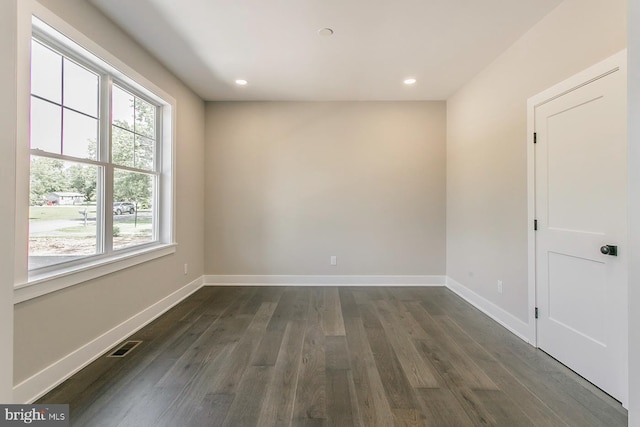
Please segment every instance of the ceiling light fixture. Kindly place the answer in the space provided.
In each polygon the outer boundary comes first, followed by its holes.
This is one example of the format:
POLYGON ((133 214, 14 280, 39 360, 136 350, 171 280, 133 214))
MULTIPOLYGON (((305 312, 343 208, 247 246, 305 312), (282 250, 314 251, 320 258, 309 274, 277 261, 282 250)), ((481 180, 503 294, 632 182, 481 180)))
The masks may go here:
POLYGON ((243 86, 248 84, 247 80, 241 79, 234 80, 236 81, 234 82, 238 85, 243 86))
POLYGON ((332 36, 334 33, 333 29, 326 27, 328 28, 324 28, 320 29, 317 31, 318 35, 323 36, 332 36))
POLYGON ((407 85, 412 85, 416 83, 418 81, 414 78, 408 78, 404 80, 404 84, 407 85))

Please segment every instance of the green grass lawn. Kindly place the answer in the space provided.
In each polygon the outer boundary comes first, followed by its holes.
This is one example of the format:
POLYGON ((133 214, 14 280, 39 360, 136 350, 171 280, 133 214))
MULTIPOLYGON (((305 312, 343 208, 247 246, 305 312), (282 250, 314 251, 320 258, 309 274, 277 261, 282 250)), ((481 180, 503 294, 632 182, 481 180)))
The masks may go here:
MULTIPOLYGON (((113 217, 118 219, 116 220, 118 221, 114 221, 114 224, 118 225, 123 224, 129 224, 133 225, 135 224, 135 220, 134 215, 127 215, 126 217, 116 216, 113 217)), ((138 217, 137 220, 137 225, 147 224, 151 224, 152 222, 152 218, 148 217, 138 217)), ((141 213, 144 211, 140 211, 141 213)))
POLYGON ((73 219, 83 217, 79 212, 86 208, 89 213, 95 213, 96 205, 91 205, 56 206, 30 206, 29 220, 33 221, 73 219))
MULTIPOLYGON (((114 227, 118 228, 120 234, 125 234, 130 235, 139 234, 148 235, 151 229, 152 219, 148 217, 142 218, 138 218, 137 225, 136 225, 133 214, 123 220, 118 216, 118 221, 114 223, 114 227)), ((49 234, 58 235, 65 234, 88 235, 95 235, 96 231, 95 221, 90 221, 88 226, 82 225, 84 224, 73 227, 66 227, 58 229, 49 234)))
POLYGON ((59 235, 75 234, 84 235, 89 235, 96 236, 96 229, 95 224, 86 226, 71 227, 61 228, 50 234, 59 235))

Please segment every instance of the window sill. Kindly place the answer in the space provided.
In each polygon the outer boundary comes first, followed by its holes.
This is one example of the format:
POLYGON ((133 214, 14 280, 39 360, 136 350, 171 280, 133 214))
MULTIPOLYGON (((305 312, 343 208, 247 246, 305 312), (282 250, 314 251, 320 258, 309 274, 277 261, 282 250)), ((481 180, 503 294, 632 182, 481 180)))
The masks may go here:
POLYGON ((107 259, 102 259, 71 267, 58 269, 54 272, 30 276, 27 282, 14 286, 14 305, 32 299, 84 282, 171 254, 176 253, 176 243, 159 245, 134 251, 130 251, 107 259))

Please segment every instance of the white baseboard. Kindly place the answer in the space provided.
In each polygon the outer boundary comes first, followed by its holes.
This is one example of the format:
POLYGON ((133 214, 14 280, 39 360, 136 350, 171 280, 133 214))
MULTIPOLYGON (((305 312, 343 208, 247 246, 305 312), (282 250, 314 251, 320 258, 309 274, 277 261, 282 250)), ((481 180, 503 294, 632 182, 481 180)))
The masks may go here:
POLYGON ((532 343, 528 337, 531 329, 529 325, 490 301, 479 295, 463 285, 448 277, 446 286, 455 293, 498 323, 527 343, 532 343))
POLYGON ((13 389, 14 403, 31 403, 39 398, 95 360, 107 351, 164 313, 172 307, 199 289, 203 286, 203 276, 197 279, 181 288, 117 326, 71 353, 29 378, 17 385, 13 389))
POLYGON ((446 275, 401 275, 397 276, 385 275, 376 276, 372 275, 251 275, 205 275, 204 280, 205 286, 258 286, 262 285, 277 286, 324 286, 328 285, 337 286, 444 286, 446 282, 446 275))

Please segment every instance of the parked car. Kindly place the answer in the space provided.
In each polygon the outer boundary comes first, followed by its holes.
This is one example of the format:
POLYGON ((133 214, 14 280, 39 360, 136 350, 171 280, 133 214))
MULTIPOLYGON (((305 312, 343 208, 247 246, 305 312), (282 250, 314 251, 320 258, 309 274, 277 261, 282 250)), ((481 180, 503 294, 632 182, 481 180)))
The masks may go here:
POLYGON ((133 214, 135 211, 135 207, 132 203, 128 202, 114 202, 113 205, 113 213, 116 215, 120 215, 124 213, 133 214))

